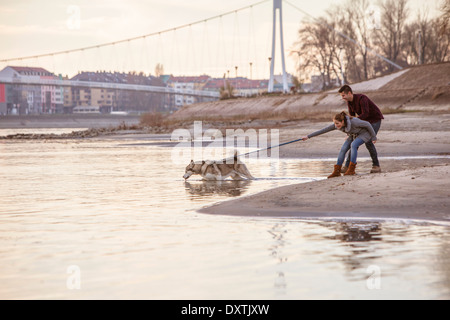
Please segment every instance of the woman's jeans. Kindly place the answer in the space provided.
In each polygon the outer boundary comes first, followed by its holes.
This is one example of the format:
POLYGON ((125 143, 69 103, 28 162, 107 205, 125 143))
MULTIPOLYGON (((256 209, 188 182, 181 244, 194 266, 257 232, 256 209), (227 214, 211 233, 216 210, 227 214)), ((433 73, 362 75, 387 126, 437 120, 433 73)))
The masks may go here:
POLYGON ((340 151, 337 162, 337 165, 342 165, 344 162, 346 153, 351 149, 351 156, 350 160, 351 162, 356 164, 357 157, 357 153, 358 149, 364 142, 361 138, 357 137, 357 138, 353 140, 350 136, 344 143, 340 151))
MULTIPOLYGON (((380 166, 379 162, 376 148, 372 141, 370 141, 366 143, 366 147, 369 152, 370 156, 372 160, 372 165, 375 166, 380 166)), ((381 120, 379 121, 371 124, 376 134, 378 134, 378 132, 381 126, 381 120)), ((351 159, 351 153, 347 156, 346 167, 348 167, 351 159)))

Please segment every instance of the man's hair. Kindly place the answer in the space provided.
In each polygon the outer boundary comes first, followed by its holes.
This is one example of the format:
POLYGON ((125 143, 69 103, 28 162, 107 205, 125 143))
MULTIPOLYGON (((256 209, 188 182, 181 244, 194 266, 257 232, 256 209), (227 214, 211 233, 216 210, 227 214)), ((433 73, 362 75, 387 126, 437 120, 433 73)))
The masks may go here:
POLYGON ((341 93, 349 94, 347 93, 350 92, 353 94, 351 87, 347 85, 345 85, 341 87, 338 92, 341 93))

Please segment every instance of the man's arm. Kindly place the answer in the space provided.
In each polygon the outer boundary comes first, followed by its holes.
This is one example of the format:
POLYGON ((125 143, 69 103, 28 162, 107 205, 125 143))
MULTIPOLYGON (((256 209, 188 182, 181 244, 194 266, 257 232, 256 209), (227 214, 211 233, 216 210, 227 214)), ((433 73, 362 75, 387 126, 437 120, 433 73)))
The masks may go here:
POLYGON ((369 118, 370 106, 370 101, 368 97, 366 96, 361 96, 359 100, 359 104, 361 108, 361 112, 358 117, 358 118, 362 120, 365 120, 369 118))
POLYGON ((356 117, 356 114, 351 105, 348 101, 347 103, 349 115, 354 117, 355 115, 356 117))

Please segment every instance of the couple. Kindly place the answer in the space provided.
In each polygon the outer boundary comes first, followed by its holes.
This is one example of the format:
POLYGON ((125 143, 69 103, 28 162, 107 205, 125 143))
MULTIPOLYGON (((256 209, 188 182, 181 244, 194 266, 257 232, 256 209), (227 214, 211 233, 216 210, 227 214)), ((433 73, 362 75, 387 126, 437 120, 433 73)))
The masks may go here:
POLYGON ((366 96, 362 94, 353 94, 351 87, 345 84, 339 91, 343 100, 347 101, 350 116, 343 112, 335 115, 332 125, 315 132, 303 138, 303 142, 308 139, 337 129, 342 131, 349 136, 343 145, 339 154, 338 159, 333 172, 328 178, 337 177, 341 175, 341 171, 346 175, 354 175, 356 166, 357 152, 360 145, 365 144, 369 152, 372 159, 373 165, 371 173, 379 173, 381 170, 375 146, 377 140, 376 136, 380 128, 382 119, 384 118, 379 108, 366 96), (342 167, 344 163, 346 154, 350 149, 350 153, 347 159, 346 166, 342 167), (353 116, 358 115, 358 117, 353 116))

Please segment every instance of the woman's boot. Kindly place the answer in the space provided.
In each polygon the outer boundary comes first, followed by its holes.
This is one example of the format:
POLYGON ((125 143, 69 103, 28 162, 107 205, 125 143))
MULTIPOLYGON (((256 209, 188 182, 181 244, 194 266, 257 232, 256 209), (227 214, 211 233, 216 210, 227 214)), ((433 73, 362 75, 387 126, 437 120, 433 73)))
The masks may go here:
POLYGON ((329 176, 328 177, 328 178, 339 177, 341 176, 341 169, 342 165, 334 165, 334 169, 333 173, 329 176))
POLYGON ((356 163, 350 162, 350 164, 347 170, 344 174, 345 175, 355 175, 355 173, 356 163))

